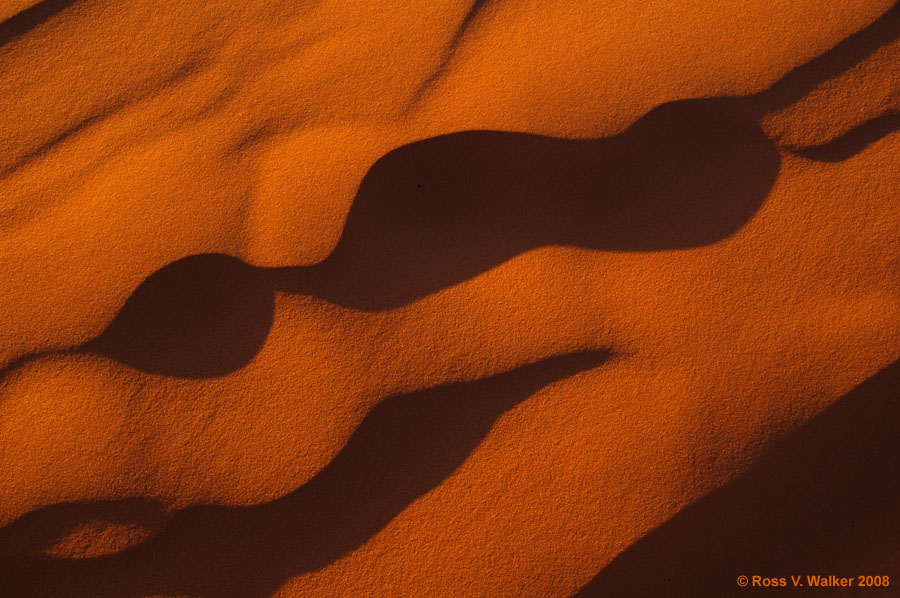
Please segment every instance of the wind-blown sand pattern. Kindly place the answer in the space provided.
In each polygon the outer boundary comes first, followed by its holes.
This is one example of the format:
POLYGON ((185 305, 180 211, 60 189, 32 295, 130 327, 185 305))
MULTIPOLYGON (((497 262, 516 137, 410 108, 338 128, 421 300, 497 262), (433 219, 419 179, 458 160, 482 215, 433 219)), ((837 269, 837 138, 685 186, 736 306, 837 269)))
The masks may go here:
MULTIPOLYGON (((735 585, 737 575, 888 575, 900 586, 900 443, 900 8, 891 0, 796 0, 551 2, 496 0, 422 2, 6 0, 0 14, 0 595, 91 597, 450 597, 729 596, 760 592, 735 585)), ((893 588, 790 588, 798 596, 889 595, 893 588)))

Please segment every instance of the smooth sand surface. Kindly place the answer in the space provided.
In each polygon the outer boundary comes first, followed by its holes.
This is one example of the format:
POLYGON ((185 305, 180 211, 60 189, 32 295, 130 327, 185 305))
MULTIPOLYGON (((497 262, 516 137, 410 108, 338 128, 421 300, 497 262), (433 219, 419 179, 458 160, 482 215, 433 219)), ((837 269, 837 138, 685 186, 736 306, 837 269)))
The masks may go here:
POLYGON ((0 578, 1 595, 94 597, 741 596, 737 575, 894 575, 900 587, 898 435, 900 426, 900 10, 892 0, 574 1, 386 2, 19 0, 0 6, 0 578))

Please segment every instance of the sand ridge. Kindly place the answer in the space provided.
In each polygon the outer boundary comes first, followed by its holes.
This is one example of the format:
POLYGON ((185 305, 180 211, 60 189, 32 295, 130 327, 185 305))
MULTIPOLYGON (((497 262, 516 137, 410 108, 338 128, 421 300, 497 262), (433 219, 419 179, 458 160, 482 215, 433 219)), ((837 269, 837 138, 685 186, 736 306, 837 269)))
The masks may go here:
POLYGON ((620 131, 655 106, 678 98, 746 93, 765 88, 780 76, 876 18, 891 2, 842 2, 813 10, 789 1, 764 8, 749 2, 742 13, 755 23, 729 24, 736 10, 722 6, 708 11, 698 5, 647 4, 638 15, 615 4, 607 9, 624 20, 605 21, 576 3, 554 3, 564 15, 543 15, 518 7, 487 4, 470 26, 472 40, 465 37, 440 82, 453 109, 443 104, 438 93, 412 117, 405 116, 410 94, 447 60, 445 47, 470 9, 466 2, 430 3, 427 13, 396 3, 378 9, 339 3, 207 3, 202 11, 176 2, 160 12, 156 3, 54 2, 36 4, 40 16, 15 24, 18 35, 2 47, 3 103, 16 107, 3 120, 5 171, 20 162, 3 180, 5 234, 2 269, 6 276, 2 362, 45 349, 73 346, 100 333, 142 280, 165 265, 185 256, 208 252, 226 252, 258 265, 299 265, 321 261, 335 246, 358 184, 372 163, 391 149, 414 140, 466 129, 489 129, 596 138, 620 131), (500 31, 521 32, 514 24, 530 15, 537 22, 559 23, 541 35, 555 35, 571 21, 571 46, 540 39, 509 44, 500 31), (678 27, 663 27, 687 7, 692 11, 678 18, 702 23, 714 49, 698 55, 721 65, 703 64, 678 27), (643 53, 646 39, 654 40, 652 48, 682 50, 665 59, 643 53), (589 48, 603 56, 604 47, 616 51, 617 60, 585 60, 589 48), (780 37, 763 24, 781 23, 797 34, 780 37), (645 12, 652 13, 656 29, 636 25, 645 12), (381 51, 385 40, 399 40, 407 46, 381 51), (466 61, 466 46, 489 44, 466 61), (498 66, 529 69, 517 75, 497 72, 498 66), (646 72, 649 66, 677 65, 676 71, 646 72), (517 60, 497 53, 501 48, 524 52, 517 60), (571 78, 577 87, 547 78, 552 73, 571 78), (724 52, 724 48, 744 48, 740 61, 724 52), (450 74, 458 72, 473 85, 454 84, 450 74), (502 85, 506 79, 532 81, 528 86, 502 85), (255 36, 241 26, 246 22, 259 24, 255 36), (57 259, 59 246, 68 248, 64 265, 57 259), (566 114, 551 124, 538 120, 554 114, 566 114), (491 81, 507 91, 478 88, 491 81), (102 220, 107 226, 96 232, 91 223, 102 220), (111 24, 100 33, 94 21, 111 24), (71 208, 54 206, 62 196, 71 208), (110 261, 100 257, 111 253, 123 257, 110 261))

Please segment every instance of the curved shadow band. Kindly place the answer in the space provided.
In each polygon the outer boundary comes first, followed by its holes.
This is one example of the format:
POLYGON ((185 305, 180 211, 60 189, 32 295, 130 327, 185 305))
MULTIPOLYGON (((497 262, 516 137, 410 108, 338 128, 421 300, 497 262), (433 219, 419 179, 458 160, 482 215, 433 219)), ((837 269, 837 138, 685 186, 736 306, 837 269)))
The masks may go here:
POLYGON ((41 25, 77 2, 79 0, 43 0, 5 20, 0 22, 0 48, 41 25))
POLYGON ((314 295, 340 305, 371 311, 396 307, 467 280, 527 250, 549 245, 565 245, 609 251, 653 251, 701 246, 724 239, 744 225, 758 211, 775 180, 780 166, 779 152, 754 121, 745 121, 723 109, 726 100, 687 100, 662 105, 649 112, 620 136, 596 140, 573 141, 516 133, 473 131, 436 137, 404 146, 387 154, 370 169, 349 212, 342 237, 332 254, 321 264, 306 268, 287 268, 270 273, 278 290, 314 295))
MULTIPOLYGON (((790 595, 822 595, 823 588, 792 587, 791 575, 820 575, 891 575, 891 582, 899 582, 896 558, 900 528, 897 507, 900 497, 900 442, 900 362, 895 362, 833 404, 805 427, 781 443, 738 479, 691 505, 624 551, 577 594, 577 598, 668 596, 717 597, 774 591, 769 588, 740 588, 735 585, 738 574, 786 578, 790 595)), ((847 594, 865 593, 865 589, 854 587, 847 594)), ((890 588, 878 595, 890 595, 890 588)))
POLYGON ((620 136, 597 140, 575 141, 515 133, 476 131, 446 135, 406 145, 387 154, 372 167, 361 184, 337 248, 323 263, 309 267, 259 269, 222 255, 191 256, 166 267, 144 281, 103 334, 80 349, 102 355, 145 372, 185 378, 202 378, 227 374, 244 366, 258 353, 271 326, 275 292, 301 293, 360 310, 379 311, 401 306, 474 277, 526 251, 551 244, 615 251, 650 251, 695 247, 725 239, 755 215, 775 180, 780 166, 779 153, 755 121, 743 121, 723 109, 727 100, 687 100, 656 107, 620 136))
MULTIPOLYGON (((620 136, 594 141, 568 141, 513 133, 476 131, 439 137, 404 146, 383 157, 365 177, 335 253, 317 267, 262 270, 222 256, 195 256, 167 266, 143 283, 104 334, 81 348, 159 375, 200 378, 221 375, 242 367, 258 352, 271 325, 275 291, 310 294, 338 304, 375 311, 404 304, 477 275, 526 250, 554 243, 623 252, 695 247, 723 239, 743 226, 759 209, 779 170, 779 153, 756 124, 759 105, 777 106, 897 37, 898 10, 756 97, 679 101, 651 111, 620 136)), ((127 597, 161 593, 252 598, 266 596, 293 575, 327 565, 373 536, 414 500, 442 482, 477 447, 499 415, 546 384, 601 364, 605 353, 561 357, 487 380, 435 389, 389 400, 374 408, 338 457, 305 486, 273 503, 248 508, 200 507, 177 513, 155 539, 122 554, 79 562, 19 556, 0 560, 0 578, 12 596, 82 595, 127 597)), ((732 567, 771 566, 770 554, 789 556, 805 549, 794 537, 823 539, 806 507, 831 521, 850 521, 871 533, 897 530, 871 518, 898 497, 898 480, 886 464, 895 462, 897 366, 893 366, 837 404, 787 445, 732 485, 702 501, 628 550, 584 589, 581 595, 672 595, 669 580, 678 578, 703 597, 709 588, 676 576, 672 563, 688 571, 729 575, 718 596, 733 586, 732 567), (720 539, 728 549, 686 548, 681 538, 720 539), (771 553, 769 531, 785 549, 771 553), (741 535, 748 541, 740 546, 726 540, 741 535), (851 466, 861 460, 869 464, 859 472, 851 466), (847 439, 861 439, 866 443, 849 446, 847 439), (803 475, 791 478, 799 462, 803 475)), ((95 506, 73 506, 31 515, 24 527, 50 538, 95 506)), ((64 2, 46 1, 27 18, 32 20, 64 2)), ((824 533, 853 539, 848 529, 831 527, 824 533)))
MULTIPOLYGON (((69 595, 126 598, 163 594, 248 598, 267 597, 292 576, 324 566, 350 552, 378 532, 412 502, 436 486, 457 469, 485 437, 498 417, 543 387, 602 365, 609 356, 602 350, 555 357, 477 382, 454 384, 388 399, 372 410, 337 457, 305 485, 277 501, 253 507, 195 507, 174 514, 157 538, 122 554, 81 561, 28 557, 0 559, 0 576, 11 595, 20 598, 69 595)), ((34 536, 51 538, 64 527, 58 507, 49 507, 47 513, 32 513, 25 524, 18 526, 34 536)), ((89 506, 68 506, 61 511, 72 516, 93 508, 89 506)), ((144 504, 134 518, 147 510, 144 504)))

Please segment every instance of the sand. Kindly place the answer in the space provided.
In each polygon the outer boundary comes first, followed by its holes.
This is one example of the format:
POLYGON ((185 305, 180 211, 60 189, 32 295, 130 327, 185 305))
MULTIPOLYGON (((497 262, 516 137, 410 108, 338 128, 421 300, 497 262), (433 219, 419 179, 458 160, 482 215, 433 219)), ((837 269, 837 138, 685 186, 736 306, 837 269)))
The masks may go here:
POLYGON ((900 10, 890 0, 679 2, 441 2, 21 0, 0 6, 0 550, 3 595, 97 597, 738 596, 737 575, 894 575, 900 585, 897 452, 900 339, 900 10))

